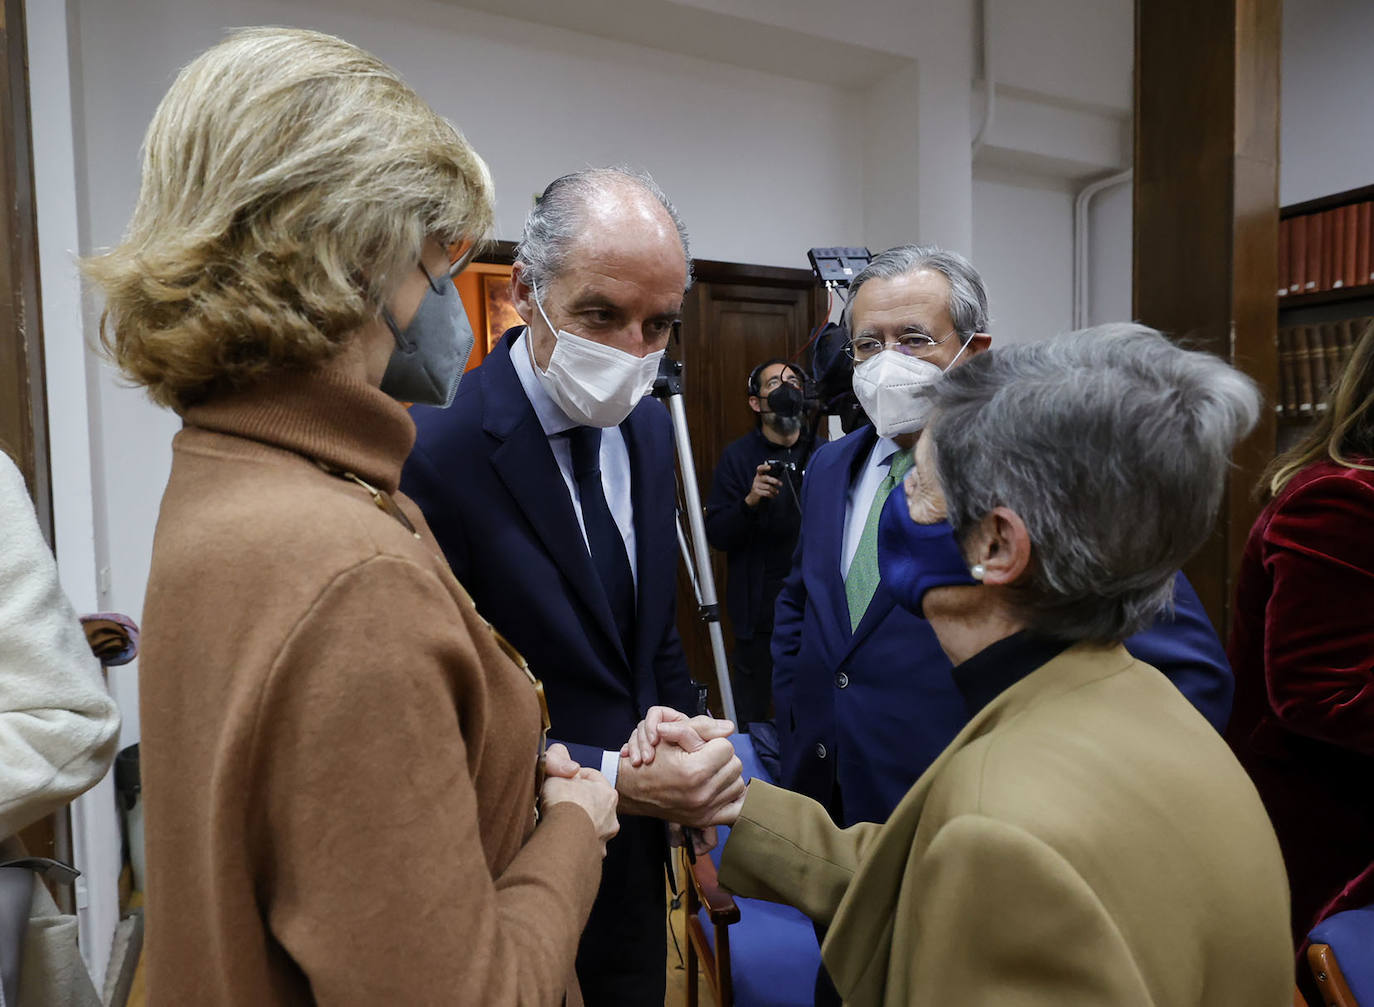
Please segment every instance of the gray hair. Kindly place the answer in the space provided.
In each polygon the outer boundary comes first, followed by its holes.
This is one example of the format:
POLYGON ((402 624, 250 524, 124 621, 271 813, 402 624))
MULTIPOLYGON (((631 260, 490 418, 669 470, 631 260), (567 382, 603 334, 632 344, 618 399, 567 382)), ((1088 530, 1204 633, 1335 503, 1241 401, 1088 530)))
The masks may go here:
POLYGON ((963 255, 931 245, 904 244, 892 247, 880 253, 851 281, 841 322, 846 332, 852 333, 852 306, 861 287, 870 280, 902 277, 921 269, 931 269, 944 275, 950 286, 948 310, 955 329, 965 343, 974 333, 989 332, 988 305, 986 291, 980 275, 963 255))
POLYGON ((561 273, 570 247, 584 231, 588 205, 594 197, 616 186, 631 185, 652 196, 667 213, 675 226, 687 265, 686 285, 690 288, 692 277, 692 261, 687 230, 676 208, 648 173, 628 167, 616 166, 586 169, 564 175, 549 183, 526 220, 522 238, 515 252, 515 260, 523 264, 525 278, 542 289, 561 273))
POLYGON ((986 352, 953 369, 926 390, 936 409, 929 428, 951 523, 961 544, 982 518, 999 505, 1012 509, 1026 525, 1034 552, 1028 580, 1014 592, 1014 602, 1032 628, 1059 639, 1117 642, 1143 629, 1171 604, 1174 573, 1205 541, 1218 510, 1233 447, 1257 422, 1261 400, 1255 382, 1215 356, 1178 347, 1153 329, 1121 322, 986 352))

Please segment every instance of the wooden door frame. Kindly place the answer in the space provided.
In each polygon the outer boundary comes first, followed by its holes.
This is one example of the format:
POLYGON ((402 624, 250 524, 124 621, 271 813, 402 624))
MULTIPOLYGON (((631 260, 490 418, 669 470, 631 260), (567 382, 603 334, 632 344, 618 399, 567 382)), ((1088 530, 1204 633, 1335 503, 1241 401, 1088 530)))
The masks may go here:
POLYGON ((1259 505, 1251 491, 1275 452, 1276 424, 1272 395, 1277 385, 1277 285, 1279 80, 1281 0, 1231 0, 1219 5, 1196 5, 1190 0, 1136 0, 1136 37, 1133 316, 1150 325, 1227 360, 1256 380, 1265 396, 1258 427, 1236 450, 1218 520, 1210 539, 1185 568, 1223 640, 1228 634, 1236 570, 1259 505))
MULTIPOLYGON (((14 456, 33 497, 38 523, 50 547, 55 547, 39 267, 30 102, 28 80, 25 0, 3 0, 0 28, 0 228, 5 246, 0 249, 0 439, 14 456)), ((63 809, 20 832, 28 852, 71 862, 73 854, 69 810, 63 809)), ((74 912, 74 899, 69 885, 51 886, 59 906, 66 912, 74 912)))
POLYGON ((39 523, 49 544, 53 544, 52 510, 33 167, 28 84, 24 0, 3 0, 3 20, 0 24, 0 155, 0 220, 5 246, 0 252, 0 437, 13 453, 34 497, 39 523))

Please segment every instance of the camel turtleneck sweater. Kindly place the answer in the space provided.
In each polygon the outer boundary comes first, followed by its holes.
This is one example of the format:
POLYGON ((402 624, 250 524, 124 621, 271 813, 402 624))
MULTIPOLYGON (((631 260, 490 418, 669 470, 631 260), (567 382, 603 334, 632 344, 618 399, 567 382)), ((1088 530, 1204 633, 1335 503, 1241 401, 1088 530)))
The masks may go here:
POLYGON ((535 824, 535 769, 541 716, 533 690, 453 577, 418 509, 395 490, 415 429, 404 409, 375 388, 318 372, 277 378, 186 411, 159 517, 145 608, 140 680, 148 885, 147 963, 152 1004, 545 1004, 580 1003, 573 971, 577 943, 600 879, 600 847, 589 817, 574 804, 555 805, 535 824), (416 531, 378 505, 369 490, 317 465, 348 472, 389 495, 416 531))

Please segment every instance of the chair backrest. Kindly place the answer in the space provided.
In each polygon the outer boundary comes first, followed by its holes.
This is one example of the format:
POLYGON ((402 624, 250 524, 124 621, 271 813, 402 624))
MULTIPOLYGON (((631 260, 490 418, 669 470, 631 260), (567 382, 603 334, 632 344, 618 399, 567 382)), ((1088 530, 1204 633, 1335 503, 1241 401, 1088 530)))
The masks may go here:
POLYGON ((1374 1006, 1374 906, 1333 914, 1310 932, 1309 963, 1328 1002, 1343 1007, 1374 1006), (1349 993, 1344 994, 1337 988, 1336 979, 1342 980, 1349 993), (1336 994, 1352 998, 1343 1003, 1340 999, 1332 999, 1336 994))

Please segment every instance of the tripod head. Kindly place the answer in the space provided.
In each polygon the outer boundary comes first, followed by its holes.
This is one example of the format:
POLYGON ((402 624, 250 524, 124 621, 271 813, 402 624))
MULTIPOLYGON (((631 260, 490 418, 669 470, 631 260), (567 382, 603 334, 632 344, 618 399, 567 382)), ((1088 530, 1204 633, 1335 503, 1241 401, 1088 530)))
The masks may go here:
POLYGON ((660 358, 658 373, 652 386, 651 393, 656 399, 665 400, 671 396, 679 396, 683 394, 682 378, 683 364, 679 361, 666 355, 660 358))

